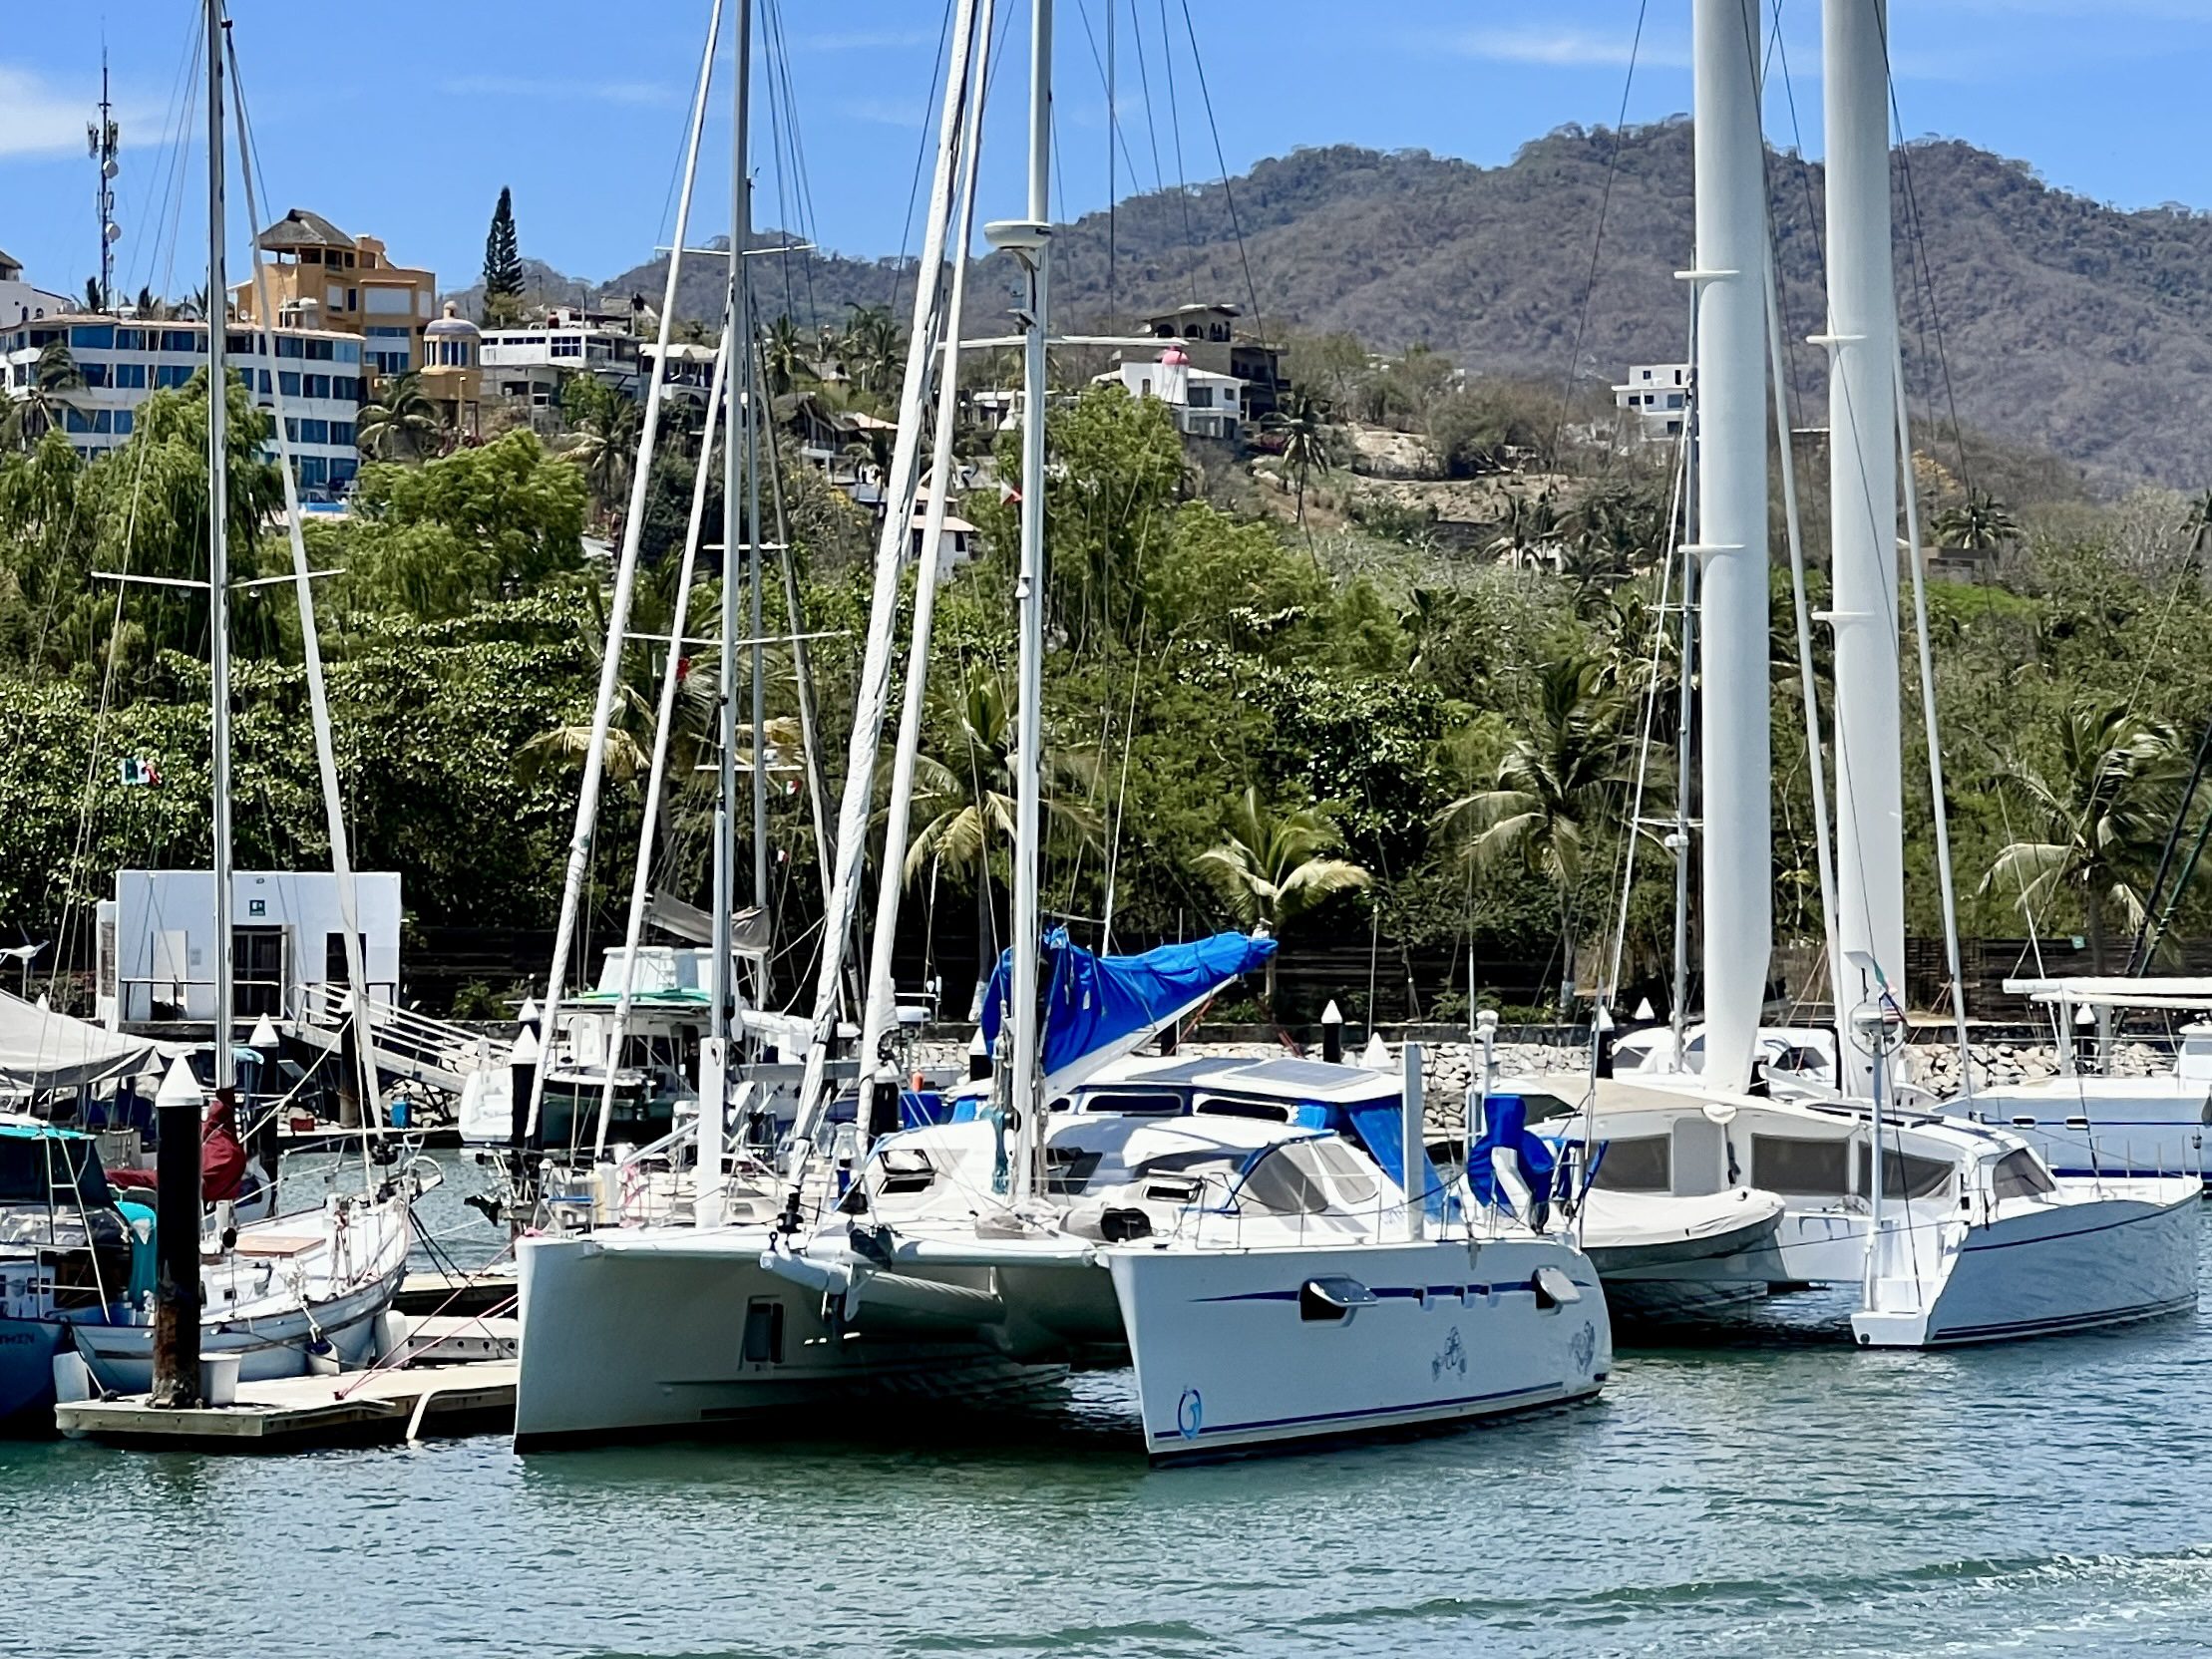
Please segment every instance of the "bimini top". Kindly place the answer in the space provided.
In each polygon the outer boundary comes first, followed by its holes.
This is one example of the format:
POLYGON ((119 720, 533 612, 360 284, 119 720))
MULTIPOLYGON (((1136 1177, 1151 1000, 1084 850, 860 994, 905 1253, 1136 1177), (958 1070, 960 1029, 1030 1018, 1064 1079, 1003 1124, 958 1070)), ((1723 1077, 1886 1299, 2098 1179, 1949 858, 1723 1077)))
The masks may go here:
MULTIPOLYGON (((1042 942, 1049 983, 1042 1006, 1041 1060, 1045 1098, 1067 1092, 1211 998, 1222 986, 1264 965, 1278 947, 1274 938, 1227 932, 1189 943, 1167 945, 1136 956, 1099 956, 1073 945, 1064 929, 1053 929, 1042 942)), ((1012 970, 1010 949, 1003 953, 989 985, 982 1018, 983 1038, 995 1047, 1012 970)))

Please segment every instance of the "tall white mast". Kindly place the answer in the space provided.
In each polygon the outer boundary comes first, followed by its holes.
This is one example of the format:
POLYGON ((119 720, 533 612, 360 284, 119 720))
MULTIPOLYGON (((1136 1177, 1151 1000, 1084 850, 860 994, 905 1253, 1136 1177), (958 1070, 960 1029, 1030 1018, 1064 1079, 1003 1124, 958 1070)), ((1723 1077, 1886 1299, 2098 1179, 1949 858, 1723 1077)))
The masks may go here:
POLYGON ((225 149, 222 104, 224 42, 221 0, 206 0, 208 210, 209 262, 206 315, 208 338, 207 391, 213 906, 214 950, 214 1078, 217 1089, 230 1089, 236 1082, 232 1051, 234 990, 232 978, 232 831, 231 828, 227 539, 227 413, 225 217, 225 149))
POLYGON ((913 510, 919 482, 922 415, 936 340, 956 323, 943 315, 941 279, 978 0, 955 0, 932 185, 922 247, 892 463, 885 481, 886 513, 879 535, 868 631, 856 693, 847 775, 839 806, 834 876, 826 904, 823 943, 799 1110, 786 1155, 794 1215, 799 1186, 832 1102, 827 1067, 836 1030, 847 942, 857 915, 883 724, 886 717, 902 572, 911 547, 913 510))
MULTIPOLYGON (((690 116, 652 371, 646 383, 637 454, 609 608, 590 737, 585 755, 576 819, 568 850, 560 909, 541 1019, 549 1049, 555 1033, 568 964, 582 908, 610 725, 620 681, 621 659, 634 589, 643 521, 673 332, 680 277, 700 144, 723 10, 722 0, 713 0, 690 116)), ((537 1134, 551 1058, 536 1070, 527 1122, 528 1133, 537 1134)))
MULTIPOLYGON (((723 361, 731 388, 723 410, 723 496, 720 609, 717 636, 717 789, 712 841, 712 911, 709 1033, 702 1048, 699 1083, 702 1134, 699 1152, 700 1193, 718 1188, 726 1152, 729 1057, 734 1011, 731 916, 735 903, 736 592, 733 581, 744 533, 739 472, 744 432, 741 405, 750 402, 749 377, 738 351, 749 351, 750 321, 739 305, 744 292, 743 227, 747 220, 751 0, 738 0, 732 148, 731 250, 727 280, 723 361)), ((704 450, 711 451, 712 406, 704 450)), ((700 474, 705 477, 707 456, 702 452, 700 474)))
POLYGON ((952 441, 957 423, 958 326, 962 311, 982 140, 981 120, 995 10, 994 0, 981 0, 964 129, 965 151, 959 158, 942 347, 937 366, 937 397, 931 456, 932 491, 926 507, 918 563, 907 676, 884 827, 884 845, 863 1022, 862 1107, 856 1118, 856 1161, 867 1153, 870 1128, 868 1102, 879 1053, 896 1013, 892 967, 910 837, 912 801, 920 747, 942 539, 952 482, 952 441))
POLYGON ((1695 0, 1693 13, 1695 225, 1697 294, 1694 396, 1697 410, 1697 537, 1704 798, 1702 867, 1706 1035, 1703 1077, 1718 1090, 1740 1089, 1748 1082, 1772 943, 1768 610, 1768 504, 1764 295, 1764 160, 1759 101, 1760 0, 1695 0))
POLYGON ((1039 1024, 1038 1019, 1042 630, 1045 546, 1045 421, 1050 202, 1049 189, 1052 0, 1033 0, 1028 166, 1028 220, 1014 246, 1027 272, 1029 285, 1024 356, 1019 571, 1016 586, 1018 653, 1015 840, 1010 928, 1012 1040, 1007 1098, 1020 1115, 1009 1194, 1017 1199, 1029 1193, 1041 1126, 1038 1095, 1039 1024))
MULTIPOLYGON (((1831 964, 1839 1013, 1873 991, 1849 965, 1855 952, 1871 957, 1894 986, 1903 982, 1904 925, 1897 534, 1897 450, 1893 386, 1897 329, 1891 244, 1888 84, 1885 0, 1828 0, 1823 9, 1828 326, 1822 341, 1830 350, 1830 441, 1837 777, 1837 947, 1843 960, 1831 964)), ((1871 1059, 1846 1044, 1845 1089, 1861 1098, 1871 1093, 1871 1059)))

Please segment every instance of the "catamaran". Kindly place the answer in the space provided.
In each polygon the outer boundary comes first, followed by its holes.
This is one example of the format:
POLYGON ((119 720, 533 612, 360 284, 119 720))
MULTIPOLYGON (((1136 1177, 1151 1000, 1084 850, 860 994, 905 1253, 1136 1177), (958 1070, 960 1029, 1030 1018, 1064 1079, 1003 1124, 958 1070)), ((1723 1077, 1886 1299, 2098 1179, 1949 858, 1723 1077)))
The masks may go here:
MULTIPOLYGON (((1888 80, 1884 9, 1878 0, 1830 0, 1824 10, 1828 270, 1834 577, 1837 827, 1831 863, 1790 450, 1781 449, 1784 513, 1793 564, 1831 977, 1845 1018, 1835 1051, 1840 1085, 1818 1101, 1750 1091, 1771 940, 1767 635, 1767 362, 1779 401, 1783 355, 1765 203, 1759 108, 1760 20, 1735 0, 1697 0, 1693 11, 1696 102, 1695 416, 1703 700, 1705 1022, 1701 1072, 1594 1079, 1591 1112, 1601 1187, 1677 1196, 1741 1188, 1779 1194, 1785 1209, 1771 1247, 1696 1264, 1689 1275, 1717 1282, 1825 1282, 1858 1288, 1852 1333, 1861 1345, 1920 1347, 2068 1331, 2188 1309, 2197 1297, 2197 1180, 2058 1177, 2033 1146, 2000 1125, 1899 1109, 1895 1064, 1900 1022, 1893 993, 1904 960, 1898 518, 1904 405, 1890 248, 1888 80)), ((1920 664, 1953 987, 1963 1055, 1966 1027, 1925 623, 1920 664)), ((1917 516, 1908 469, 1902 504, 1918 598, 1917 516)))

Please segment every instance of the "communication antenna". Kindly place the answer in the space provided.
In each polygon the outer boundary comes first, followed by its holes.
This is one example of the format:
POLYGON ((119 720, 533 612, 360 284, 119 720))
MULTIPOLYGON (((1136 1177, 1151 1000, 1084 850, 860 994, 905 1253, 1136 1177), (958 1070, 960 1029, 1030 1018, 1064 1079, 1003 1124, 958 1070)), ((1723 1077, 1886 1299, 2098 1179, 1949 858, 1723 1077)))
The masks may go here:
POLYGON ((100 227, 101 273, 99 283, 100 309, 106 312, 114 309, 113 285, 115 246, 123 231, 115 220, 116 195, 113 182, 119 174, 120 125, 113 119, 107 55, 103 47, 102 92, 99 121, 87 125, 88 153, 98 166, 99 177, 96 197, 100 227))

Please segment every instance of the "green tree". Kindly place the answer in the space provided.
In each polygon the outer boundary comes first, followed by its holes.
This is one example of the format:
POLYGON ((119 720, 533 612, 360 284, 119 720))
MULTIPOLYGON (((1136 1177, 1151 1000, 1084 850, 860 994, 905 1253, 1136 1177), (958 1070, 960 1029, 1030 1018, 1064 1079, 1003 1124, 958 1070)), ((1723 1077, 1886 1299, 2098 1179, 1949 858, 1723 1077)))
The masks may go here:
POLYGON ((352 522, 317 532, 337 539, 346 572, 345 597, 352 606, 428 619, 452 617, 497 599, 526 594, 581 568, 584 484, 576 468, 547 455, 534 434, 518 429, 488 444, 413 467, 372 463, 358 477, 352 522))
POLYGON ((482 275, 484 294, 482 321, 488 327, 510 327, 522 321, 525 280, 509 187, 502 186, 488 232, 482 275))
MULTIPOLYGON (((914 825, 902 877, 910 886, 932 865, 973 883, 978 925, 978 985, 986 984, 999 954, 990 885, 994 870, 1007 869, 1015 832, 1017 783, 1014 771, 1015 714, 1005 679, 992 668, 973 665, 936 698, 935 724, 943 734, 936 753, 918 756, 913 804, 914 825)), ((1045 833, 1063 845, 1095 845, 1099 832, 1098 817, 1082 797, 1096 773, 1096 753, 1085 749, 1049 746, 1041 762, 1047 786, 1042 796, 1045 833)))
POLYGON ((1589 848, 1601 827, 1619 816, 1624 788, 1631 782, 1629 744, 1622 729, 1624 705, 1598 657, 1566 653, 1537 668, 1535 707, 1526 712, 1489 788, 1452 801, 1437 815, 1436 826, 1474 874, 1511 860, 1551 883, 1558 901, 1558 943, 1563 982, 1573 983, 1576 968, 1577 912, 1589 848))
MULTIPOLYGON (((1198 854, 1192 867, 1217 888, 1240 923, 1279 934, 1287 923, 1337 893, 1368 888, 1372 880, 1368 870, 1346 859, 1325 855, 1342 840, 1329 815, 1310 807, 1282 812, 1263 805, 1256 786, 1249 786, 1227 815, 1221 842, 1198 854)), ((1271 1011, 1275 1007, 1276 957, 1268 959, 1264 994, 1271 1011)))
POLYGON ((360 407, 356 430, 357 445, 365 457, 379 461, 417 461, 437 447, 442 431, 436 407, 426 392, 419 371, 409 371, 381 379, 371 399, 360 407))
POLYGON ((768 394, 772 397, 782 397, 792 392, 801 379, 812 376, 807 345, 797 326, 788 315, 780 315, 760 335, 760 349, 768 394))
POLYGON ((1930 524, 1939 546, 1969 552, 1995 551, 2019 538, 2021 525, 2008 508, 1988 492, 1970 486, 1963 500, 1937 513, 1930 524))
POLYGON ((67 394, 85 389, 86 381, 66 342, 57 338, 43 347, 33 367, 30 380, 0 423, 0 444, 25 450, 32 448, 46 433, 63 425, 70 400, 67 394))
POLYGON ((2164 841, 2176 807, 2186 759, 2175 730, 2169 723, 2139 717, 2118 700, 2091 696, 2072 703, 2058 728, 2056 764, 2041 770, 2015 757, 2000 782, 2015 793, 2028 814, 2021 837, 2003 846, 1983 879, 1982 890, 2016 897, 2022 913, 2033 920, 2037 907, 2063 892, 2079 903, 2095 973, 2105 972, 2110 914, 2115 908, 2129 928, 2140 927, 2145 909, 2141 881, 2164 841))
POLYGON ((572 377, 562 389, 562 409, 571 429, 557 447, 555 453, 579 467, 593 502, 602 516, 610 519, 627 498, 634 469, 642 415, 637 404, 596 377, 586 374, 572 377))
POLYGON ((905 369, 906 347, 905 333, 889 310, 881 307, 856 306, 843 338, 840 355, 855 385, 880 397, 888 397, 897 390, 905 369))
POLYGON ((1326 472, 1331 465, 1329 436, 1323 411, 1311 398, 1300 393, 1288 411, 1277 411, 1263 425, 1281 438, 1283 463, 1295 483, 1296 522, 1303 528, 1303 500, 1309 477, 1315 471, 1326 472))

